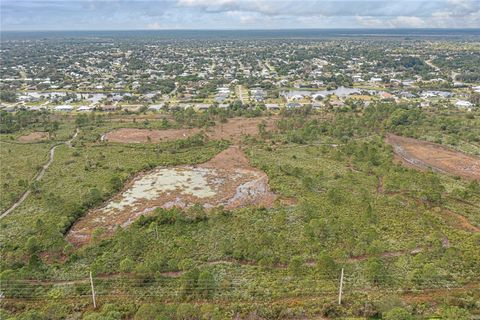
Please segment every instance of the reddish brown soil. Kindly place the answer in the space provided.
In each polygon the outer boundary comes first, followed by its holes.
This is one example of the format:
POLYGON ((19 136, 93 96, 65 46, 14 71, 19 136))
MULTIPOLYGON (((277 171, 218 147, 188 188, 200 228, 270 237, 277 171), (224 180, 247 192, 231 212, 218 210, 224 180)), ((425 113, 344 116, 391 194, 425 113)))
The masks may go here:
POLYGON ((43 141, 48 139, 48 133, 42 132, 33 132, 27 135, 21 136, 18 139, 18 141, 25 143, 34 142, 43 141))
POLYGON ((113 131, 109 132, 105 135, 105 140, 110 142, 131 143, 159 142, 172 140, 183 139, 201 131, 198 129, 178 129, 156 130, 147 129, 125 128, 121 128, 113 131))
MULTIPOLYGON (((248 160, 238 146, 232 146, 217 155, 208 162, 195 166, 177 166, 178 170, 210 169, 207 179, 208 185, 215 189, 215 195, 200 198, 178 187, 175 191, 161 192, 152 199, 144 199, 121 209, 105 209, 107 206, 90 210, 84 217, 77 221, 67 235, 67 240, 76 245, 81 245, 89 242, 95 229, 103 228, 104 232, 100 238, 105 238, 113 234, 117 226, 126 227, 140 216, 151 213, 156 207, 169 208, 173 207, 188 208, 195 204, 200 204, 207 209, 220 206, 228 210, 251 205, 256 206, 268 207, 272 206, 277 197, 269 188, 267 175, 263 172, 250 166, 248 160)), ((113 197, 112 201, 120 201, 136 182, 146 175, 162 168, 157 168, 149 172, 141 174, 128 183, 122 192, 113 197)))
MULTIPOLYGON (((120 128, 107 133, 104 138, 107 141, 125 143, 143 143, 150 142, 154 143, 158 142, 176 140, 186 138, 202 131, 198 128, 182 129, 177 129, 155 130, 147 129, 125 128, 120 128)), ((259 134, 258 126, 262 121, 266 121, 266 130, 273 130, 277 118, 273 117, 263 117, 261 118, 235 118, 229 119, 227 123, 221 123, 204 130, 206 134, 210 139, 217 140, 225 139, 230 140, 236 143, 240 142, 246 135, 255 136, 259 134)))
POLYGON ((403 137, 388 133, 386 142, 392 145, 396 156, 404 165, 422 170, 426 170, 431 169, 438 172, 450 174, 470 179, 480 180, 480 158, 472 155, 468 155, 445 147, 440 145, 411 138, 403 137))
POLYGON ((241 141, 244 137, 248 135, 253 136, 259 136, 259 131, 258 126, 264 120, 266 124, 266 130, 270 131, 274 129, 277 118, 273 117, 263 117, 261 118, 235 118, 231 119, 226 123, 222 123, 210 128, 206 131, 207 135, 210 139, 217 140, 223 139, 230 140, 237 143, 241 141))

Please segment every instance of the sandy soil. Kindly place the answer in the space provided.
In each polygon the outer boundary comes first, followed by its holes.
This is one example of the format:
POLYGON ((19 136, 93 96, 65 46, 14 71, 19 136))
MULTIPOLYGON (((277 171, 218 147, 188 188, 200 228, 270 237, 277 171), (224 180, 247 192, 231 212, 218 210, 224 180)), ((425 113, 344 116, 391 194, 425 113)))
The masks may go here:
POLYGON ((147 129, 125 128, 121 128, 112 131, 105 134, 104 140, 111 142, 130 143, 135 143, 158 142, 182 139, 186 138, 200 132, 200 130, 195 128, 193 129, 178 129, 156 130, 147 129))
POLYGON ((223 139, 230 140, 236 143, 240 142, 244 136, 248 135, 253 136, 258 136, 259 134, 258 126, 262 121, 266 121, 266 130, 269 131, 273 130, 275 127, 276 117, 264 117, 260 118, 237 118, 229 119, 228 123, 219 124, 209 129, 206 133, 209 138, 215 140, 223 139))
POLYGON ((49 139, 48 138, 48 133, 44 132, 33 132, 27 135, 21 136, 18 139, 18 141, 25 143, 41 141, 49 139))
POLYGON ((221 206, 227 209, 233 209, 249 205, 271 207, 277 196, 269 190, 267 174, 250 166, 248 160, 239 147, 233 146, 223 151, 206 163, 194 166, 159 167, 138 176, 128 183, 122 192, 113 197, 105 206, 91 210, 82 218, 75 223, 67 236, 67 240, 76 245, 81 245, 90 241, 93 231, 100 227, 105 230, 103 237, 111 236, 118 226, 124 227, 129 225, 140 216, 151 213, 156 208, 169 208, 173 207, 188 208, 195 204, 202 204, 206 209, 221 206))
POLYGON ((386 142, 393 146, 396 157, 401 160, 404 165, 422 170, 431 169, 438 172, 450 174, 470 179, 480 180, 480 158, 472 155, 468 155, 445 147, 440 145, 411 138, 403 137, 392 134, 387 134, 386 142))
MULTIPOLYGON (((112 142, 129 143, 141 143, 152 142, 152 143, 186 138, 202 131, 198 128, 184 129, 177 129, 155 130, 148 129, 122 128, 111 131, 105 134, 104 140, 112 142)), ((216 140, 224 139, 232 141, 236 143, 240 142, 245 135, 258 136, 259 132, 258 125, 265 119, 267 130, 272 130, 275 126, 276 117, 263 117, 261 118, 232 118, 226 123, 221 123, 205 130, 206 135, 211 139, 216 140)))

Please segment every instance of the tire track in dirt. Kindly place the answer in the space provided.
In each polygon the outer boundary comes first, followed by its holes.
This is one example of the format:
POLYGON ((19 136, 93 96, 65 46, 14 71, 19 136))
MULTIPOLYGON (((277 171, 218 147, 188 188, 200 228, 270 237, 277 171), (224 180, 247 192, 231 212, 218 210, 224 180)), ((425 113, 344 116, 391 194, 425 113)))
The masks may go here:
POLYGON ((429 142, 401 136, 389 133, 386 138, 386 142, 391 145, 397 158, 401 160, 404 165, 421 170, 431 170, 445 174, 449 174, 462 177, 467 179, 480 180, 480 158, 478 157, 453 150, 441 145, 429 142))

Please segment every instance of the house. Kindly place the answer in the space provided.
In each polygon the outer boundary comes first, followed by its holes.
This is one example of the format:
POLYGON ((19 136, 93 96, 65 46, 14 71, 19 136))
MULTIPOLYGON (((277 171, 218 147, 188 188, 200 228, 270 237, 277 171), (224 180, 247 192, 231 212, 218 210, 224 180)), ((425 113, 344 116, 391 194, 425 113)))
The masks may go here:
POLYGON ((107 105, 100 107, 100 110, 106 112, 112 112, 117 110, 117 106, 111 105, 107 105))
POLYGON ((277 104, 265 104, 266 109, 271 110, 279 110, 280 108, 281 107, 277 104))
POLYGON ((219 94, 214 98, 215 102, 220 103, 224 102, 228 97, 228 95, 223 94, 219 94))
POLYGON ((470 102, 465 100, 458 100, 455 104, 456 107, 461 108, 469 108, 473 107, 473 103, 470 102))
POLYGON ((39 111, 47 108, 44 106, 33 106, 28 110, 33 111, 39 111))
POLYGON ((417 97, 413 94, 407 91, 403 91, 397 94, 399 95, 399 96, 404 98, 411 99, 415 98, 417 97))
POLYGON ((430 105, 430 101, 422 101, 420 104, 421 107, 429 107, 430 105))
POLYGON ((312 105, 313 108, 315 109, 319 109, 324 107, 325 106, 324 103, 316 102, 315 101, 312 105))
POLYGON ((294 101, 296 100, 300 100, 304 97, 303 96, 299 94, 295 94, 291 96, 290 95, 290 100, 294 101))
POLYGON ((252 99, 254 99, 256 101, 263 101, 265 98, 266 94, 264 90, 260 88, 250 89, 252 99))
POLYGON ((291 103, 287 103, 286 106, 286 107, 290 109, 294 108, 298 108, 302 107, 302 104, 294 102, 289 102, 291 103))
POLYGON ((73 109, 73 107, 69 105, 59 105, 54 108, 55 111, 62 112, 71 112, 73 109))
POLYGON ((322 100, 326 97, 325 96, 324 94, 316 93, 312 95, 312 99, 315 100, 322 100))
POLYGON ((394 97, 395 96, 387 92, 383 91, 384 92, 380 92, 379 95, 381 99, 393 99, 394 97))
POLYGON ((148 110, 155 111, 160 111, 164 106, 163 102, 162 104, 150 105, 148 108, 148 110))
POLYGON ((200 104, 195 104, 193 108, 198 111, 203 111, 208 110, 211 106, 210 104, 198 103, 200 104))
POLYGON ((342 107, 344 106, 344 102, 340 100, 330 100, 329 103, 332 107, 342 107))
POLYGON ((89 112, 93 110, 93 107, 87 106, 82 106, 78 107, 76 111, 79 112, 89 112))

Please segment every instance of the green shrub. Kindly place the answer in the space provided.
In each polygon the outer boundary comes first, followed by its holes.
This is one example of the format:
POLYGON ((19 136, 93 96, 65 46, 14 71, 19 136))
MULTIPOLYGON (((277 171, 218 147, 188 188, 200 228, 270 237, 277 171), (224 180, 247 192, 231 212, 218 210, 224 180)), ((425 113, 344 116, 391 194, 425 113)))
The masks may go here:
POLYGON ((389 320, 409 320, 413 319, 413 317, 409 312, 404 309, 400 307, 396 307, 385 313, 385 314, 382 319, 389 320))

